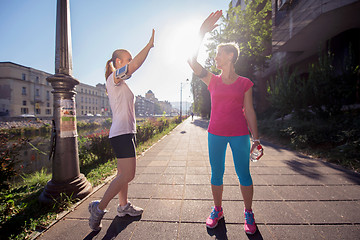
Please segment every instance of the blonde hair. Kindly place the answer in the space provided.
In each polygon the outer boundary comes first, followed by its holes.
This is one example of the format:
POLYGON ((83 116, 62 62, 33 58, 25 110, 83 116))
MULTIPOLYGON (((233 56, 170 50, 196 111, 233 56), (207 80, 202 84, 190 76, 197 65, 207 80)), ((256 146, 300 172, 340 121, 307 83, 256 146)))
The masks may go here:
POLYGON ((130 54, 127 50, 123 49, 118 49, 113 52, 112 57, 110 60, 108 60, 106 64, 105 75, 106 81, 111 74, 112 73, 116 70, 115 68, 115 64, 116 58, 122 59, 124 53, 128 53, 130 54))
POLYGON ((218 51, 220 48, 222 49, 226 52, 229 53, 233 53, 232 63, 235 64, 238 59, 239 53, 240 52, 239 48, 236 43, 222 43, 224 44, 219 44, 217 47, 218 51))

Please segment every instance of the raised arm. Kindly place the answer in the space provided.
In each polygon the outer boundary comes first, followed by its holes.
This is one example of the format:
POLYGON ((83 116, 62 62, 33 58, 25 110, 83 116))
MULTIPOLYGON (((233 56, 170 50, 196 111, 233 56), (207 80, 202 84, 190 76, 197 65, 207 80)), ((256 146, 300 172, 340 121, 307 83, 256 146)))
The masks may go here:
POLYGON ((153 28, 152 33, 152 35, 147 45, 129 62, 128 68, 127 75, 132 75, 143 63, 148 55, 149 52, 152 47, 154 47, 154 39, 155 31, 153 28))
POLYGON ((203 23, 200 28, 199 34, 199 38, 197 42, 198 45, 195 51, 191 57, 189 58, 188 62, 194 73, 197 76, 207 85, 209 85, 211 78, 212 74, 200 65, 197 60, 199 48, 204 37, 207 32, 210 32, 219 25, 215 23, 219 20, 218 19, 222 16, 222 11, 217 11, 212 13, 207 17, 203 23))

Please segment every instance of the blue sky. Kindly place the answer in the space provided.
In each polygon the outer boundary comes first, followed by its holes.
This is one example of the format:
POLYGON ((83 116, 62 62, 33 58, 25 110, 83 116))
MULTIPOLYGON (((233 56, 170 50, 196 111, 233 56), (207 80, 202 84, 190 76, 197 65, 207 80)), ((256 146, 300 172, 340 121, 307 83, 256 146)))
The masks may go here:
MULTIPOLYGON (((186 62, 187 51, 191 46, 202 22, 212 11, 221 10, 226 13, 230 0, 182 0, 175 1, 153 0, 124 1, 116 0, 70 0, 70 6, 73 60, 73 76, 83 83, 95 86, 96 84, 105 82, 104 73, 105 63, 110 58, 113 51, 120 48, 128 49, 134 56, 144 47, 150 38, 152 28, 155 28, 155 46, 151 51, 145 63, 127 82, 135 95, 143 95, 151 89, 159 100, 180 101, 180 83, 191 78, 191 71, 186 62)), ((56 0, 0 0, 0 61, 8 61, 54 74, 56 7, 56 0)), ((183 100, 190 100, 190 87, 188 83, 184 88, 183 95, 183 100)), ((206 47, 201 47, 199 60, 204 62, 206 55, 206 47)))

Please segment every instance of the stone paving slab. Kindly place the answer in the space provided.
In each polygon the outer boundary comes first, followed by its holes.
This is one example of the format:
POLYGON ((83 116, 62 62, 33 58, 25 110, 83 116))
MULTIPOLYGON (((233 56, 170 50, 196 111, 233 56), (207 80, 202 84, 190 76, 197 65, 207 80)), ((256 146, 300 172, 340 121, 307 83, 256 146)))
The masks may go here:
POLYGON ((259 230, 252 236, 243 233, 243 200, 229 147, 226 153, 226 166, 224 178, 223 207, 225 216, 216 228, 211 230, 206 228, 205 221, 211 210, 213 204, 210 181, 211 173, 207 149, 207 121, 196 119, 193 123, 188 119, 147 151, 138 159, 135 179, 129 185, 128 199, 134 204, 145 209, 143 215, 135 218, 127 216, 122 218, 115 216, 118 200, 117 196, 108 204, 108 210, 102 222, 104 226, 100 232, 92 232, 88 226, 89 213, 87 207, 89 202, 102 197, 109 183, 99 189, 86 199, 72 211, 41 235, 37 239, 165 239, 237 239, 360 239, 360 175, 333 164, 327 163, 319 159, 314 159, 280 147, 268 142, 263 142, 265 154, 261 161, 250 164, 254 186, 254 196, 253 207, 259 230))

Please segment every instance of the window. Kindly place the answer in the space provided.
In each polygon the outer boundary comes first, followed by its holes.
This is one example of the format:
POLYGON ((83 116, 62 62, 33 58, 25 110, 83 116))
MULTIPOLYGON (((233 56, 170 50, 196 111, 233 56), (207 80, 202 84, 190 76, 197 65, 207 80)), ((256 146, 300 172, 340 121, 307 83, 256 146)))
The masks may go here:
POLYGON ((87 96, 85 99, 85 103, 87 103, 87 96))
POLYGON ((41 109, 40 108, 36 108, 36 114, 41 114, 41 109))
POLYGON ((83 103, 83 97, 81 97, 81 103, 83 103))
POLYGON ((83 89, 81 87, 81 93, 83 93, 83 89))
POLYGON ((48 101, 47 103, 47 107, 50 107, 50 103, 48 101))
POLYGON ((26 81, 26 74, 23 73, 22 76, 22 80, 26 81))
POLYGON ((21 114, 28 114, 28 108, 21 108, 21 114))
POLYGON ((26 87, 22 87, 22 95, 27 95, 26 91, 26 87))
POLYGON ((23 101, 23 106, 26 106, 27 105, 27 101, 23 101))
POLYGON ((40 96, 40 90, 38 89, 36 89, 36 93, 35 93, 37 97, 40 96))
POLYGON ((49 115, 51 114, 51 109, 46 109, 46 114, 49 115))
POLYGON ((39 78, 40 77, 36 76, 36 83, 39 83, 39 78))
POLYGON ((47 91, 46 94, 46 100, 50 100, 50 91, 47 91))
POLYGON ((85 93, 87 93, 87 89, 85 89, 85 93))

